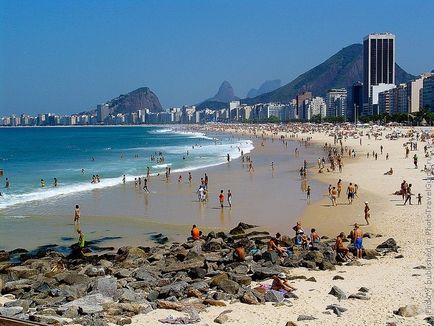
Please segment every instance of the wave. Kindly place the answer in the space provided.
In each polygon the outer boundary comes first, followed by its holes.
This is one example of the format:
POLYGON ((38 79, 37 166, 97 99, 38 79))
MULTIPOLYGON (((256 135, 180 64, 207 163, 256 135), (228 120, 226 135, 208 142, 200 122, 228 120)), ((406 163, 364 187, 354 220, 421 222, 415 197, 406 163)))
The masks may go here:
MULTIPOLYGON (((164 167, 173 166, 172 172, 182 172, 191 171, 214 166, 226 163, 226 155, 229 154, 232 160, 240 157, 242 151, 246 154, 254 149, 252 140, 245 140, 231 144, 217 144, 198 146, 193 149, 188 145, 188 149, 194 155, 192 160, 176 160, 176 162, 183 163, 191 163, 193 164, 177 168, 175 162, 167 162, 163 164, 152 165, 153 169, 161 170, 156 172, 152 171, 154 176, 158 172, 164 171, 164 167)), ((58 187, 48 188, 39 188, 23 194, 11 194, 3 193, 0 199, 0 210, 13 206, 35 201, 41 201, 55 198, 59 198, 83 192, 112 187, 122 184, 122 175, 116 177, 102 178, 100 183, 92 184, 90 182, 79 182, 67 185, 62 185, 58 187)), ((180 147, 173 146, 168 151, 166 146, 165 152, 171 154, 182 154, 186 152, 187 146, 180 147)), ((125 175, 126 182, 132 182, 136 178, 147 173, 144 171, 135 175, 125 175)))

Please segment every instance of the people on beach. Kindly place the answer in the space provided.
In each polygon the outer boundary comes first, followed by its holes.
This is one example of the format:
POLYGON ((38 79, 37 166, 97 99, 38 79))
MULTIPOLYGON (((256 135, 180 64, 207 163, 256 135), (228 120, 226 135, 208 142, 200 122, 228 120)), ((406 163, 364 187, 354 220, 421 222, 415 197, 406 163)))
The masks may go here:
POLYGON ((227 194, 227 199, 229 207, 232 207, 232 194, 230 190, 231 189, 228 189, 227 194))
POLYGON ((54 177, 53 184, 54 187, 57 187, 58 183, 58 181, 56 177, 54 177))
POLYGON ((122 183, 125 184, 126 182, 126 177, 124 174, 122 178, 122 183))
POLYGON ((220 206, 223 210, 224 204, 224 192, 225 191, 221 190, 219 196, 219 200, 220 206))
POLYGON ((338 190, 337 192, 336 187, 332 187, 331 192, 330 198, 331 200, 332 206, 337 206, 337 202, 338 190))
POLYGON ((349 250, 344 244, 343 241, 344 238, 345 240, 345 234, 346 233, 342 232, 336 237, 335 247, 337 255, 339 258, 345 261, 346 260, 351 260, 351 258, 349 250))
POLYGON ((81 230, 80 228, 79 230, 77 230, 78 235, 79 233, 78 245, 81 253, 83 253, 83 249, 85 248, 85 238, 84 234, 81 230))
POLYGON ((312 228, 311 231, 310 237, 310 241, 313 247, 314 245, 315 247, 315 245, 320 243, 320 237, 318 233, 315 228, 312 228))
POLYGON ((274 251, 280 256, 284 255, 284 254, 286 251, 286 249, 280 246, 279 243, 278 239, 276 237, 272 237, 268 242, 267 246, 267 250, 270 251, 274 251))
POLYGON ((354 187, 351 182, 347 188, 347 193, 348 203, 350 206, 353 202, 354 196, 354 187))
POLYGON ((369 204, 366 200, 364 210, 364 217, 367 224, 367 225, 371 224, 369 223, 370 213, 370 209, 369 204))
POLYGON ((192 226, 191 233, 191 238, 194 240, 199 240, 202 234, 202 233, 196 225, 195 224, 192 226))
POLYGON ((421 205, 422 204, 421 199, 422 201, 422 196, 419 192, 417 196, 418 201, 418 205, 421 205))
POLYGON ((362 258, 363 240, 363 233, 358 224, 356 224, 358 223, 354 224, 354 230, 353 234, 354 238, 354 247, 356 250, 356 257, 358 258, 362 258))
POLYGON ((74 224, 75 224, 79 225, 80 221, 80 217, 81 217, 80 213, 80 209, 79 205, 76 205, 74 211, 74 224))
POLYGON ((290 285, 285 273, 282 272, 277 275, 278 276, 273 276, 273 281, 271 287, 272 290, 279 291, 283 290, 289 293, 294 291, 297 289, 296 288, 290 285))
POLYGON ((191 185, 192 179, 192 177, 191 172, 188 172, 188 180, 191 185))
POLYGON ((295 232, 296 233, 295 242, 296 245, 301 245, 302 243, 302 238, 305 233, 300 222, 297 222, 295 226, 292 228, 295 232))
POLYGON ((308 204, 310 203, 311 197, 311 189, 310 185, 308 185, 306 191, 306 199, 308 204))
POLYGON ((234 260, 240 262, 244 262, 246 259, 246 251, 243 245, 239 242, 236 247, 234 251, 233 256, 234 260))
POLYGON ((148 178, 144 178, 143 180, 144 186, 143 185, 143 190, 148 193, 150 192, 147 185, 148 185, 148 178))
POLYGON ((393 175, 393 169, 391 168, 386 172, 385 171, 384 175, 393 175))
POLYGON ((412 205, 411 201, 413 193, 412 192, 412 188, 411 190, 412 184, 409 184, 406 190, 404 205, 406 205, 407 202, 409 202, 409 205, 412 205))
POLYGON ((418 167, 418 159, 417 154, 414 154, 413 158, 413 162, 416 170, 418 167))
POLYGON ((340 196, 342 189, 342 181, 343 180, 339 179, 337 185, 337 193, 339 199, 340 197, 340 196))

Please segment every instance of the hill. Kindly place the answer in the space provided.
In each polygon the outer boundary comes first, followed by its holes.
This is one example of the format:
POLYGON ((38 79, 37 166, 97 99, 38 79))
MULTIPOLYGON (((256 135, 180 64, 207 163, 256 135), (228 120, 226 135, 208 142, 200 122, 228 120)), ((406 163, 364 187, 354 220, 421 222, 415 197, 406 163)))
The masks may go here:
POLYGON ((163 111, 163 109, 158 98, 156 94, 147 87, 143 87, 135 90, 124 95, 122 95, 107 102, 113 113, 130 113, 139 110, 149 109, 152 112, 159 112, 163 111))
POLYGON ((280 78, 275 80, 268 80, 263 83, 262 84, 259 88, 260 89, 256 89, 254 88, 250 89, 246 97, 251 98, 273 91, 281 86, 281 82, 280 78))

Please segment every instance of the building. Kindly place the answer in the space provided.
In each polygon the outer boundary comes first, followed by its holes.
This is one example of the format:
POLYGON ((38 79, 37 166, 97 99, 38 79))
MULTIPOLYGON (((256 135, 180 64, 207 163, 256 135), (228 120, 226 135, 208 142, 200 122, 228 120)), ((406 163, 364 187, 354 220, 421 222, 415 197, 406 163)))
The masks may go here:
POLYGON ((320 97, 314 97, 314 98, 306 100, 305 99, 305 103, 303 113, 303 120, 310 120, 314 117, 316 116, 320 116, 322 118, 326 117, 327 107, 324 98, 320 97))
POLYGON ((361 113, 363 108, 363 83, 359 82, 355 82, 350 89, 348 96, 347 114, 346 115, 348 120, 350 121, 357 122, 357 120, 361 113))
POLYGON ((434 111, 434 74, 429 77, 425 78, 423 81, 422 98, 422 102, 423 108, 426 108, 431 111, 434 111))
POLYGON ((327 112, 326 115, 328 117, 346 117, 347 99, 347 91, 344 87, 339 89, 332 89, 327 92, 326 99, 327 112))
POLYGON ((407 85, 408 109, 408 112, 412 113, 413 112, 419 112, 419 111, 421 107, 420 94, 422 90, 424 77, 423 75, 418 78, 418 79, 411 81, 408 82, 407 85))
POLYGON ((381 33, 379 34, 370 34, 364 38, 363 43, 363 114, 368 115, 373 115, 373 109, 371 105, 372 87, 381 84, 395 84, 395 35, 388 33, 381 33))
POLYGON ((308 91, 306 91, 296 96, 296 104, 295 119, 300 119, 303 111, 303 108, 305 101, 312 98, 312 93, 308 91))
POLYGON ((372 115, 376 115, 380 114, 378 105, 379 99, 379 94, 386 91, 396 88, 396 84, 389 84, 379 83, 381 84, 371 86, 371 95, 369 105, 371 109, 370 110, 370 114, 372 115))

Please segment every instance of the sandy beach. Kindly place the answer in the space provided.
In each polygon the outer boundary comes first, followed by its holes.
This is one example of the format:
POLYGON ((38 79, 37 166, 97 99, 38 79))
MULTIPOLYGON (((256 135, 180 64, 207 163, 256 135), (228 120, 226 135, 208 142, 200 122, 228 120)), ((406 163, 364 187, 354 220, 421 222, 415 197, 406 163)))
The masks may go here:
MULTIPOLYGON (((394 238, 399 246, 399 254, 390 254, 375 260, 360 259, 360 266, 340 266, 334 271, 317 271, 300 268, 293 269, 290 274, 316 278, 316 283, 300 280, 294 281, 299 299, 291 300, 292 306, 275 307, 269 303, 258 306, 252 306, 239 303, 232 304, 227 307, 210 307, 205 313, 201 313, 201 324, 216 325, 213 321, 219 313, 226 309, 231 309, 228 324, 235 325, 285 325, 289 320, 299 325, 391 325, 426 325, 424 318, 432 314, 431 307, 432 288, 430 275, 432 254, 431 231, 427 226, 425 210, 430 209, 431 202, 430 193, 425 193, 430 186, 425 173, 420 171, 428 159, 424 157, 423 147, 426 143, 418 142, 418 150, 410 152, 409 158, 405 158, 404 143, 408 142, 409 138, 386 139, 385 135, 393 130, 384 130, 381 139, 362 137, 362 145, 359 138, 343 138, 343 146, 356 149, 356 159, 345 158, 342 173, 337 172, 318 174, 316 168, 310 168, 310 175, 324 184, 336 185, 338 179, 342 179, 344 191, 349 182, 357 183, 359 187, 358 197, 352 205, 347 205, 346 195, 339 199, 337 207, 331 207, 327 194, 327 187, 311 190, 324 196, 321 200, 308 206, 301 220, 305 230, 315 227, 320 234, 335 238, 338 233, 344 231, 347 235, 355 222, 360 223, 363 231, 383 236, 364 239, 364 247, 374 249, 379 244, 389 238, 394 238), (359 288, 366 287, 371 295, 371 300, 338 300, 328 293, 333 285, 337 285, 348 294, 356 293, 359 288), (404 206, 401 197, 392 194, 399 189, 402 179, 412 184, 413 194, 422 193, 422 205, 418 205, 414 195, 413 204, 404 206), (419 310, 415 317, 402 317, 393 313, 396 309, 408 305, 417 305, 419 310), (326 306, 337 303, 348 309, 340 318, 326 313, 326 306), (365 200, 369 202, 371 213, 370 226, 365 225, 363 209, 365 200), (297 321, 298 315, 309 315, 317 318, 312 321, 297 321), (419 158, 419 168, 414 168, 412 157, 416 153, 419 158), (392 167, 394 171, 393 175, 383 175, 392 167), (342 280, 332 280, 335 275, 343 276, 342 280), (378 153, 377 161, 372 155, 372 151, 378 153), (380 154, 380 146, 383 146, 383 154, 380 154), (367 152, 371 153, 370 158, 365 157, 367 152), (388 152, 389 159, 385 160, 388 152)), ((162 324, 157 321, 170 315, 179 316, 186 314, 171 311, 155 310, 146 315, 138 316, 133 319, 133 325, 162 324)), ((325 143, 333 143, 333 138, 324 133, 298 133, 299 138, 312 137, 312 142, 321 146, 325 143)), ((290 136, 285 133, 279 133, 273 137, 290 136)), ((236 132, 247 132, 244 128, 236 132)))

